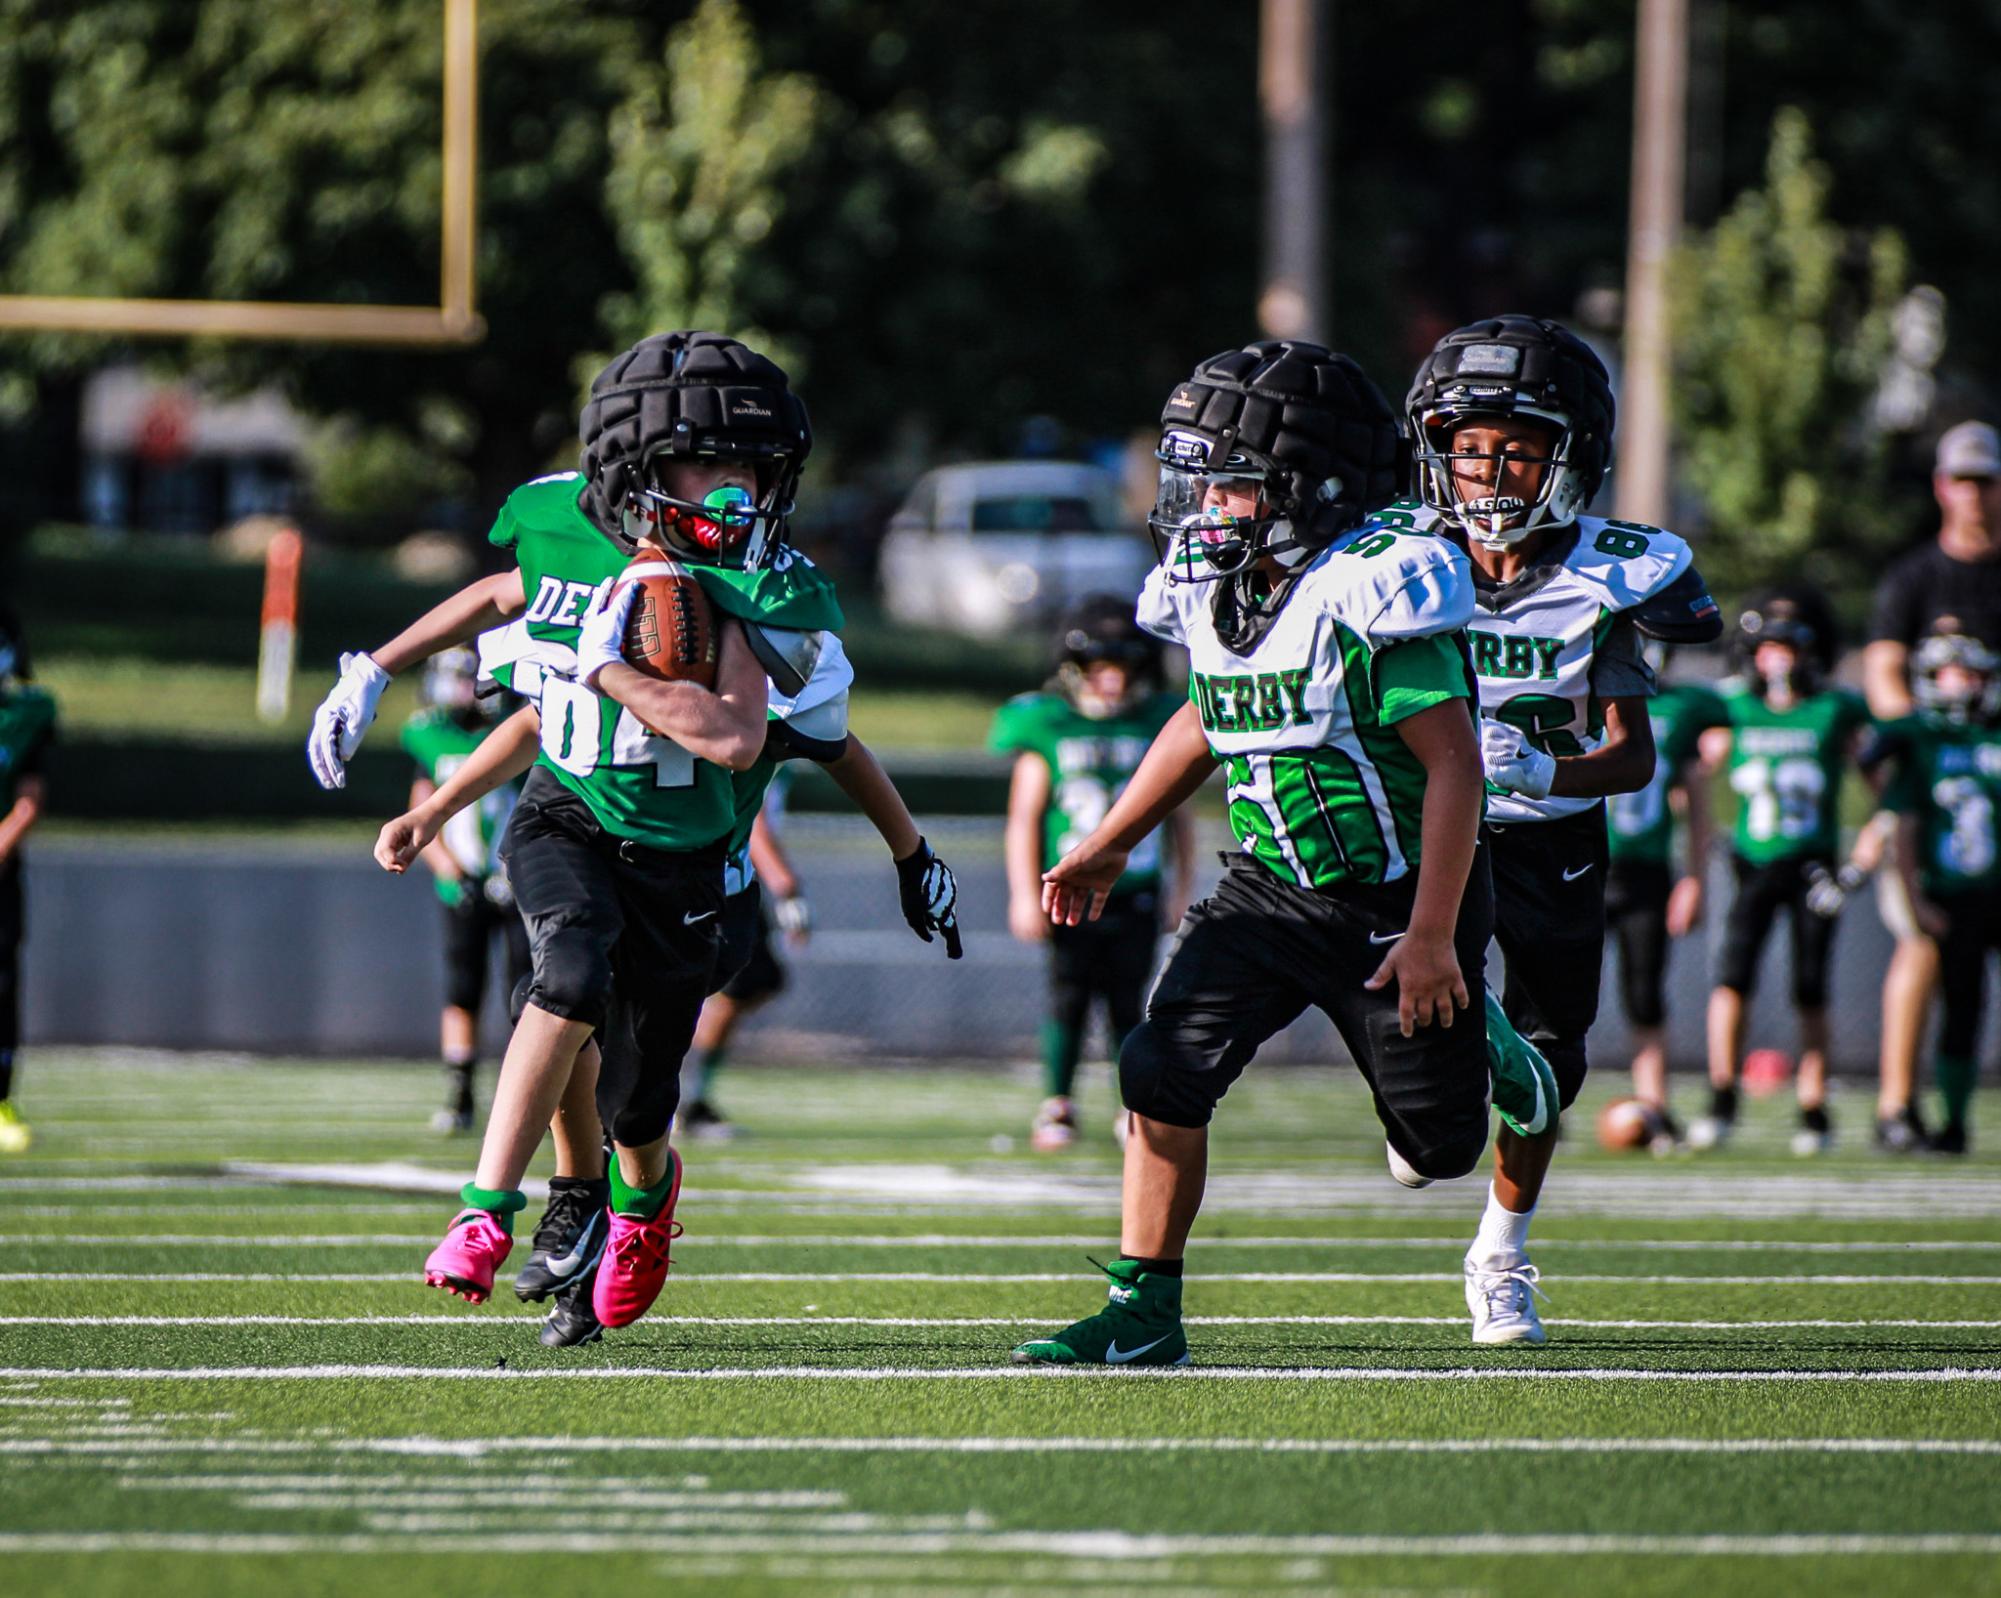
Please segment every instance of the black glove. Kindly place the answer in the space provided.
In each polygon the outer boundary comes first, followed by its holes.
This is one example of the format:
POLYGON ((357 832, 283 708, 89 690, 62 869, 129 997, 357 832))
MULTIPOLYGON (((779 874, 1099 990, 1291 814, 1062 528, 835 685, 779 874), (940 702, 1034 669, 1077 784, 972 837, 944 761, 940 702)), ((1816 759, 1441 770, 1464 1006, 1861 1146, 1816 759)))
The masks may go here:
POLYGON ((933 941, 933 931, 943 933, 948 958, 960 959, 963 951, 956 919, 956 878, 922 838, 911 854, 896 862, 901 910, 911 929, 926 943, 933 941))

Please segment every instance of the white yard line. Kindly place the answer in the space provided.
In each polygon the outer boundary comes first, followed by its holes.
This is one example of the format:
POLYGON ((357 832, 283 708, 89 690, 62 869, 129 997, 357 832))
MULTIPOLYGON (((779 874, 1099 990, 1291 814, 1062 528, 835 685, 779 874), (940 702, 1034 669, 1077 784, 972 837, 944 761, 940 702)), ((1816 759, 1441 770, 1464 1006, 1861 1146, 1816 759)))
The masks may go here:
MULTIPOLYGON (((1693 1286, 1728 1285, 1862 1285, 2001 1286, 2001 1274, 1961 1275, 1892 1273, 1852 1274, 1700 1275, 1565 1272, 1558 1279, 1567 1283, 1693 1286)), ((981 1284, 1097 1282, 1099 1278, 1092 1272, 780 1272, 774 1271, 718 1272, 688 1270, 681 1279, 701 1283, 870 1283, 903 1282, 981 1284)), ((311 1282, 348 1283, 413 1282, 418 1274, 413 1270, 368 1273, 218 1272, 0 1272, 0 1283, 145 1281, 194 1283, 311 1282)), ((1462 1281, 1461 1272, 1280 1272, 1200 1271, 1202 1283, 1433 1284, 1462 1281)))
MULTIPOLYGON (((455 1329, 489 1328, 497 1323, 539 1324, 544 1315, 503 1309, 483 1315, 450 1312, 337 1316, 283 1315, 194 1315, 0 1316, 0 1327, 216 1327, 307 1326, 349 1327, 426 1326, 455 1329)), ((1694 1319, 1629 1319, 1544 1317, 1545 1325, 1628 1330, 1905 1329, 2001 1330, 2001 1320, 1904 1318, 1694 1319)), ((1014 1327, 1047 1324, 1050 1316, 966 1317, 917 1317, 822 1315, 777 1316, 648 1315, 649 1326, 770 1327, 851 1326, 906 1329, 1014 1327)), ((1465 1326, 1466 1316, 1300 1315, 1186 1316, 1184 1325, 1216 1327, 1288 1325, 1345 1327, 1374 1326, 1465 1326)))
POLYGON ((727 1535, 659 1533, 572 1533, 554 1530, 542 1533, 298 1535, 269 1533, 225 1534, 94 1531, 0 1534, 0 1553, 85 1553, 141 1552, 225 1555, 376 1554, 395 1552, 494 1554, 537 1552, 704 1554, 773 1557, 844 1553, 1001 1555, 1031 1553, 1097 1561, 1238 1555, 1293 1557, 1584 1557, 1605 1555, 1775 1558, 1902 1555, 1987 1555, 2001 1553, 2001 1535, 1958 1533, 1870 1534, 1530 1534, 1411 1536, 1326 1535, 1134 1534, 1118 1531, 1036 1532, 945 1531, 727 1535))
POLYGON ((1347 1382, 1525 1380, 1693 1383, 1981 1383, 2001 1381, 2001 1367, 1792 1371, 1718 1370, 1672 1371, 1629 1368, 1554 1368, 1188 1367, 1177 1369, 1114 1370, 986 1365, 971 1367, 865 1367, 787 1366, 678 1369, 635 1367, 439 1367, 383 1364, 324 1364, 288 1366, 109 1367, 0 1367, 0 1379, 33 1379, 41 1382, 104 1381, 277 1381, 366 1380, 513 1381, 517 1380, 652 1381, 893 1381, 1057 1379, 1091 1377, 1290 1382, 1347 1382))
MULTIPOLYGON (((1537 1250, 1597 1249, 1624 1252, 1752 1252, 1849 1254, 2001 1251, 2001 1240, 1937 1240, 1847 1242, 1764 1240, 1585 1239, 1538 1237, 1537 1250)), ((1104 1248, 1110 1246, 1103 1235, 1038 1236, 931 1233, 923 1234, 697 1235, 681 1245, 692 1252, 729 1247, 977 1248, 1104 1248)), ((76 1234, 54 1231, 0 1235, 0 1247, 58 1244, 62 1246, 227 1247, 298 1248, 298 1239, 274 1235, 178 1233, 76 1234)), ((1198 1251, 1233 1248, 1397 1249, 1464 1248, 1466 1236, 1387 1237, 1383 1236, 1259 1236, 1198 1239, 1198 1251)), ((316 1235, 309 1240, 313 1248, 423 1245, 436 1242, 438 1232, 368 1233, 316 1235)), ((297 1212, 291 1207, 274 1207, 268 1214, 277 1223, 297 1212)))

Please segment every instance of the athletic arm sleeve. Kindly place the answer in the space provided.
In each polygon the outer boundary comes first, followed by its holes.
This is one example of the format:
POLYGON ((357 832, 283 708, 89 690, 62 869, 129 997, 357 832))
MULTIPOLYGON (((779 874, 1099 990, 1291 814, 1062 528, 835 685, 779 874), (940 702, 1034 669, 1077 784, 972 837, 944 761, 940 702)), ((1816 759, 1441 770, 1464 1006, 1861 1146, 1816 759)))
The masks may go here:
POLYGON ((1186 643, 1185 630, 1172 594, 1169 590, 1165 568, 1157 566, 1148 576, 1140 592, 1136 606, 1135 619, 1138 625, 1149 633, 1171 643, 1186 643))
POLYGON ((1637 623, 1630 612, 1614 616, 1606 638, 1595 647, 1590 670, 1591 692, 1599 699, 1654 697, 1658 692, 1658 682, 1642 651, 1637 623))
POLYGON ((1673 644, 1700 644, 1712 642, 1722 635, 1723 625, 1720 611, 1699 571, 1691 564, 1672 580, 1637 605, 1622 613, 1645 636, 1673 644))
POLYGON ((1456 633, 1395 642, 1376 652, 1371 666, 1378 698, 1380 724, 1390 726, 1448 700, 1471 698, 1466 667, 1456 633))

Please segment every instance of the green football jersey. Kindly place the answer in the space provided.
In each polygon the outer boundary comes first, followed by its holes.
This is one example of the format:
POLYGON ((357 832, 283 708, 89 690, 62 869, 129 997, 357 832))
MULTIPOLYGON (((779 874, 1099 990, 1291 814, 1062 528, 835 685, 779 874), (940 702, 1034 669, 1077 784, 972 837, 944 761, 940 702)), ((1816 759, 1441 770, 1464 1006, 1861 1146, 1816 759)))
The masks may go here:
POLYGON ((1838 810, 1841 779, 1855 734, 1869 724, 1868 710, 1859 696, 1842 688, 1822 691, 1780 712, 1738 679, 1724 685, 1722 699, 1733 738, 1728 767, 1730 786, 1740 799, 1732 844, 1738 856, 1755 865, 1784 859, 1834 855, 1838 847, 1838 810))
POLYGON ((1887 808, 1918 817, 1921 838, 1920 881, 1927 896, 1942 898, 2001 890, 2001 827, 1997 827, 1997 811, 2001 811, 2001 729, 1956 725, 1918 716, 1899 725, 1894 771, 1882 799, 1887 808))
MULTIPOLYGON (((1035 692, 1009 700, 996 715, 988 745, 994 752, 1038 756, 1048 768, 1052 790, 1043 814, 1042 868, 1048 870, 1095 829, 1136 771, 1154 737, 1181 706, 1180 695, 1153 694, 1115 716, 1099 719, 1087 717, 1059 693, 1035 692)), ((1158 830, 1136 847, 1112 892, 1123 893, 1157 888, 1160 874, 1160 844, 1158 830)))
MULTIPOLYGON (((620 573, 631 558, 587 518, 579 504, 582 476, 570 471, 537 479, 515 491, 503 505, 489 536, 492 543, 515 553, 528 603, 521 619, 481 639, 483 660, 498 681, 537 704, 542 718, 539 763, 585 802, 608 832, 662 850, 695 850, 729 835, 736 810, 729 773, 649 728, 615 700, 570 681, 579 624, 594 595, 620 573)), ((770 568, 748 573, 692 564, 688 567, 717 611, 750 622, 795 629, 839 630, 843 619, 832 585, 811 562, 787 548, 770 568)))
POLYGON ((1610 857, 1615 861, 1669 864, 1672 854, 1673 819, 1668 794, 1681 770, 1696 754, 1701 732, 1727 723, 1727 713, 1719 696, 1707 686, 1691 683, 1668 686, 1647 704, 1656 752, 1654 778, 1641 790, 1611 796, 1607 804, 1610 857))
POLYGON ((37 770, 41 754, 54 739, 56 724, 56 703, 45 689, 23 684, 10 693, 0 693, 0 812, 12 807, 20 776, 37 770))
MULTIPOLYGON (((519 780, 500 786, 447 821, 439 836, 469 880, 480 883, 497 868, 497 848, 512 814, 520 787, 519 780)), ((419 712, 404 723, 399 742, 432 784, 443 786, 493 729, 486 724, 468 728, 442 708, 432 707, 419 712)), ((434 881, 440 900, 448 904, 457 903, 458 887, 439 878, 434 881)))

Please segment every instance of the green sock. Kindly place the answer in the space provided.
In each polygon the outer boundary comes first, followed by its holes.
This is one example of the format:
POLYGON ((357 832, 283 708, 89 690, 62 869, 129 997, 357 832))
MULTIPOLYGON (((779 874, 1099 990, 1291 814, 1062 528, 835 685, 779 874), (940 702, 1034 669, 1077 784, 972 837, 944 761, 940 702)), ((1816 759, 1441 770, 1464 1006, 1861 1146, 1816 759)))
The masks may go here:
POLYGON ((1946 1122, 1956 1124, 1964 1123, 1977 1076, 1977 1060, 1965 1057, 1952 1057, 1941 1054, 1935 1058, 1934 1072, 1943 1103, 1946 1122))
POLYGON ((710 1096, 715 1077, 726 1062, 728 1050, 724 1047, 719 1046, 704 1052, 697 1060, 694 1098, 699 1102, 706 1102, 710 1096))
POLYGON ((678 1168, 678 1158, 670 1154, 669 1168, 657 1186, 649 1188, 635 1188, 628 1184, 623 1177, 619 1161, 615 1157, 609 1162, 610 1208, 618 1215, 651 1217, 659 1213, 673 1188, 678 1168))
POLYGON ((519 1190, 488 1190, 468 1181, 461 1190, 461 1199, 465 1207, 485 1211, 492 1215, 498 1224, 511 1236, 513 1215, 525 1208, 527 1196, 519 1190))
POLYGON ((1045 1096, 1070 1098, 1081 1052, 1082 1036, 1081 1029, 1052 1019, 1043 1022, 1041 1034, 1045 1079, 1045 1096))

